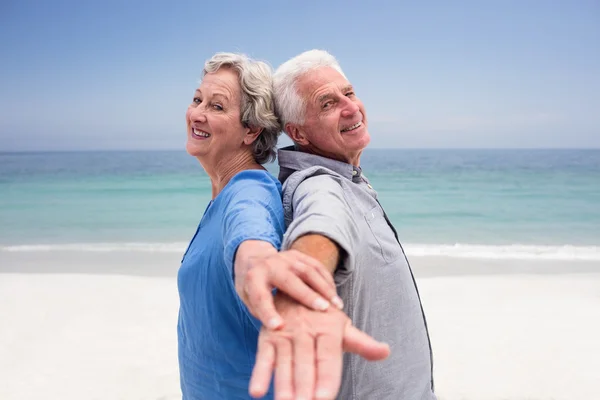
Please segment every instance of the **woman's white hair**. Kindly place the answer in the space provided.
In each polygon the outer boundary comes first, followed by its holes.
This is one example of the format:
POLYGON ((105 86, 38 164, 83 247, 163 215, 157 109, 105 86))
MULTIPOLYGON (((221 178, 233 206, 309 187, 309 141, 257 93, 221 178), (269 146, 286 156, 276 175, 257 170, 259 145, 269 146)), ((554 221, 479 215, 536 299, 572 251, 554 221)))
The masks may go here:
POLYGON ((329 67, 334 69, 346 78, 338 62, 333 55, 323 50, 316 49, 307 51, 285 62, 278 68, 273 76, 276 109, 283 127, 286 123, 303 124, 305 115, 306 107, 305 101, 298 93, 296 85, 297 80, 304 75, 312 70, 322 67, 329 67))
POLYGON ((275 160, 276 147, 281 128, 275 112, 273 89, 272 70, 270 66, 264 62, 251 59, 245 55, 241 54, 220 52, 211 57, 204 65, 203 76, 209 73, 214 73, 224 67, 233 69, 238 75, 242 94, 240 110, 242 124, 247 127, 264 128, 252 145, 252 149, 255 160, 261 164, 275 160))

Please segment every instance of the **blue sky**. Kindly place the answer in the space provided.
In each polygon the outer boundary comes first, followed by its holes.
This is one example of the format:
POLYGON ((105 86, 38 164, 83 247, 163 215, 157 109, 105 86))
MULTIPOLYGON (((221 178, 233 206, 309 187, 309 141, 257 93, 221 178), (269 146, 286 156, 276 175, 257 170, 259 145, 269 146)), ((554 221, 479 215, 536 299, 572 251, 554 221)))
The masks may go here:
POLYGON ((217 51, 239 51, 270 62, 274 67, 304 50, 322 47, 336 56, 367 108, 373 147, 425 148, 540 147, 600 147, 600 3, 596 1, 462 1, 451 2, 251 1, 210 2, 198 1, 49 1, 5 0, 0 3, 0 40, 2 89, 0 93, 0 151, 25 150, 126 149, 182 149, 185 141, 184 113, 200 77, 203 61, 217 51))

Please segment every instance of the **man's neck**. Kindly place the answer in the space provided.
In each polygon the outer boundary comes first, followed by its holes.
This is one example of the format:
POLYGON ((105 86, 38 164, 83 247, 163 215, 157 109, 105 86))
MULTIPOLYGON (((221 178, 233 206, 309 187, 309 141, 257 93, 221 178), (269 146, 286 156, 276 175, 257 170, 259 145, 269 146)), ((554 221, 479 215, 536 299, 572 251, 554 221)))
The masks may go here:
POLYGON ((308 146, 304 146, 296 145, 296 148, 300 151, 310 154, 312 154, 342 162, 358 167, 360 166, 360 158, 362 151, 354 153, 339 154, 327 152, 310 145, 308 146))

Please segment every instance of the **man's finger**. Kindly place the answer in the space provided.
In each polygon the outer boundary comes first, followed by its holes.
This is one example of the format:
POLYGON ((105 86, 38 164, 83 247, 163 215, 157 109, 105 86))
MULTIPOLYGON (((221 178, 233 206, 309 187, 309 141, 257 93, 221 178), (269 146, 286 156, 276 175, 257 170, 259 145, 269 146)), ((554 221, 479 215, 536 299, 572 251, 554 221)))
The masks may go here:
POLYGON ((252 374, 249 387, 249 393, 252 397, 257 398, 263 397, 268 391, 273 371, 275 360, 275 350, 272 344, 268 340, 264 340, 259 339, 258 348, 255 365, 252 374))
POLYGON ((294 398, 292 366, 292 346, 289 340, 285 338, 279 338, 276 343, 276 359, 275 382, 275 399, 280 400, 291 400, 294 398))
POLYGON ((253 315, 259 319, 261 323, 270 329, 276 329, 282 326, 283 320, 276 310, 274 303, 273 295, 269 286, 267 273, 262 269, 253 269, 248 272, 245 282, 244 292, 248 300, 249 309, 253 315))
POLYGON ((343 340, 343 350, 349 352, 354 353, 370 361, 382 360, 388 357, 390 353, 390 349, 388 345, 384 343, 376 341, 375 339, 348 323, 345 330, 343 340))
POLYGON ((318 400, 331 400, 336 397, 340 387, 342 371, 342 342, 340 337, 331 335, 321 335, 317 337, 316 354, 317 375, 316 380, 316 388, 314 398, 318 400))
POLYGON ((293 343, 294 361, 293 368, 294 378, 295 398, 309 400, 313 398, 315 379, 315 343, 313 337, 304 333, 293 337, 293 343))

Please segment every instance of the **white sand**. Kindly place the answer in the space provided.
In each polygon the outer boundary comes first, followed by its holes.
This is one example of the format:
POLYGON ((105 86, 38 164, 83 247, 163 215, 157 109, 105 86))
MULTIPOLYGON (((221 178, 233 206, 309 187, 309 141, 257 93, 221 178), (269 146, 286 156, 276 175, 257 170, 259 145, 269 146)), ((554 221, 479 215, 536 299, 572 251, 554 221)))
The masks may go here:
POLYGON ((593 275, 515 276, 428 278, 421 281, 421 295, 428 318, 434 351, 435 376, 440 400, 544 399, 561 400, 600 399, 600 392, 597 387, 600 380, 600 274, 593 275))
POLYGON ((71 275, 24 275, 0 274, 0 400, 49 399, 73 400, 94 399, 121 399, 125 400, 152 399, 164 400, 181 398, 178 379, 176 329, 178 300, 175 281, 171 279, 117 276, 71 275))
MULTIPOLYGON (((5 271, 16 269, 15 265, 5 259, 0 264, 0 307, 0 400, 45 399, 161 399, 179 399, 176 347, 177 294, 173 268, 165 268, 163 276, 125 276, 92 274, 95 267, 87 270, 87 274, 64 273, 44 274, 37 272, 19 274, 5 271)), ((447 276, 424 276, 418 281, 430 328, 434 351, 437 392, 440 400, 550 400, 600 398, 597 388, 600 377, 600 273, 579 274, 447 276)), ((50 253, 38 253, 36 270, 43 271, 65 262, 50 253)), ((136 257, 131 254, 123 271, 140 271, 143 267, 131 269, 136 257)), ((97 260, 89 264, 103 263, 97 260)))

